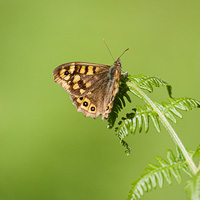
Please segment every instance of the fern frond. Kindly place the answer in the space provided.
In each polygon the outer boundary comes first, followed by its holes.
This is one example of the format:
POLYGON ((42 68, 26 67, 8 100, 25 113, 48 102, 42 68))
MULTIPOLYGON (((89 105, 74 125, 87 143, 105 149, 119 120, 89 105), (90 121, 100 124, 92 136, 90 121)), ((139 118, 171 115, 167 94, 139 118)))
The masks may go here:
POLYGON ((187 193, 190 200, 200 200, 200 170, 192 179, 186 182, 186 184, 185 189, 187 193))
POLYGON ((126 143, 123 139, 121 140, 120 141, 121 145, 125 147, 126 148, 125 152, 128 156, 130 154, 131 150, 131 149, 127 142, 126 143))
POLYGON ((177 111, 177 108, 184 111, 189 111, 193 109, 191 108, 200 108, 200 102, 197 100, 190 98, 185 97, 181 98, 173 99, 175 98, 169 98, 169 103, 167 102, 162 102, 162 104, 156 103, 155 104, 164 115, 173 122, 176 123, 175 115, 176 116, 182 119, 182 115, 177 111))
MULTIPOLYGON (((160 133, 160 120, 164 126, 171 130, 170 125, 166 118, 170 119, 172 122, 176 123, 176 117, 182 118, 182 116, 177 109, 188 111, 193 108, 200 108, 200 101, 190 98, 176 98, 178 99, 171 98, 172 90, 170 85, 165 81, 161 79, 156 77, 152 77, 141 75, 128 77, 125 75, 120 81, 119 91, 115 99, 113 106, 112 111, 109 115, 108 120, 108 128, 112 128, 114 125, 119 113, 125 106, 125 98, 130 102, 131 102, 130 98, 127 93, 129 91, 133 93, 144 100, 146 103, 144 107, 137 106, 137 109, 133 109, 133 113, 127 113, 125 117, 119 122, 119 126, 115 129, 117 137, 119 138, 121 144, 127 148, 127 152, 130 152, 130 148, 124 139, 130 132, 134 134, 138 126, 139 132, 141 132, 144 126, 145 132, 148 132, 149 128, 149 119, 151 119, 156 130, 160 133), (158 86, 163 86, 167 87, 170 98, 169 97, 169 102, 156 103, 152 102, 150 98, 140 89, 144 89, 150 92, 153 92, 153 86, 160 87, 158 86)), ((191 160, 185 149, 182 149, 190 163, 195 174, 195 165, 191 160)), ((169 132, 174 139, 174 140, 178 146, 180 144, 180 140, 175 137, 176 132, 169 132)))
POLYGON ((160 165, 148 164, 148 168, 146 168, 146 173, 141 176, 142 177, 132 183, 132 187, 129 193, 128 200, 136 200, 141 198, 144 194, 144 192, 146 192, 150 191, 158 186, 162 188, 164 182, 164 178, 170 185, 172 182, 172 176, 176 179, 178 183, 181 183, 181 176, 180 169, 181 169, 185 172, 186 170, 188 175, 192 173, 187 165, 183 155, 182 155, 181 151, 177 148, 177 157, 175 157, 175 156, 171 150, 167 150, 167 161, 163 159, 160 157, 155 157, 155 158, 159 164, 160 165))
MULTIPOLYGON (((139 133, 140 132, 141 132, 144 125, 144 128, 145 132, 148 132, 149 126, 149 119, 151 119, 157 131, 160 132, 159 116, 158 115, 153 109, 152 107, 146 104, 145 104, 144 108, 137 106, 137 109, 133 109, 135 110, 135 115, 131 118, 123 118, 120 124, 117 128, 116 130, 119 134, 119 135, 123 136, 122 138, 127 135, 127 132, 134 134, 138 126, 139 133)), ((170 119, 172 122, 176 123, 176 116, 182 119, 182 115, 178 112, 177 108, 184 111, 188 111, 192 109, 192 107, 196 108, 200 108, 200 102, 194 99, 185 97, 183 98, 179 98, 175 99, 169 98, 169 102, 162 102, 162 104, 156 103, 154 103, 160 111, 164 114, 166 118, 170 119)))
POLYGON ((128 94, 127 93, 129 90, 128 86, 126 85, 127 77, 123 77, 122 75, 122 78, 120 80, 119 91, 116 96, 114 101, 112 110, 110 114, 109 113, 108 122, 108 126, 106 127, 111 128, 114 126, 115 122, 118 117, 119 112, 126 106, 125 99, 127 99, 130 103, 131 101, 131 100, 128 94))
MULTIPOLYGON (((119 132, 116 130, 119 128, 115 128, 116 134, 116 135, 120 141, 120 142, 122 145, 123 146, 126 148, 125 152, 128 156, 130 154, 131 150, 130 145, 129 147, 128 143, 125 142, 124 139, 129 133, 130 132, 126 129, 123 130, 123 127, 121 130, 123 131, 119 132)), ((126 118, 122 118, 123 121, 124 119, 123 124, 125 120, 126 119, 132 119, 134 116, 136 111, 134 109, 134 112, 127 114, 126 113, 126 118)), ((119 121, 118 125, 121 125, 122 121, 119 121)))
POLYGON ((193 157, 199 157, 200 155, 200 145, 199 145, 194 153, 193 157))
MULTIPOLYGON (((130 76, 128 77, 130 82, 131 82, 140 88, 146 90, 150 92, 153 92, 153 86, 159 87, 161 86, 165 86, 167 89, 169 96, 172 97, 172 89, 171 85, 169 85, 166 81, 161 79, 157 77, 153 77, 147 76, 140 74, 141 75, 134 76, 130 76)), ((136 88, 129 88, 135 95, 141 98, 142 98, 140 94, 138 94, 137 90, 134 89, 136 88)))

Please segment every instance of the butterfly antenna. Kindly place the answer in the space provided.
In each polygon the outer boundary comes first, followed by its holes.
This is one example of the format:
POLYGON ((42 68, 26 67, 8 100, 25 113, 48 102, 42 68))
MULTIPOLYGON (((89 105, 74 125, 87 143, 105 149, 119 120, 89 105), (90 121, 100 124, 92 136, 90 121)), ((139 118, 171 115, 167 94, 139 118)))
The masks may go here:
POLYGON ((115 61, 114 57, 113 57, 109 48, 105 40, 103 39, 104 42, 110 54, 114 61, 115 61))
POLYGON ((124 53, 130 49, 131 48, 128 48, 125 50, 124 51, 119 57, 120 58, 124 53))

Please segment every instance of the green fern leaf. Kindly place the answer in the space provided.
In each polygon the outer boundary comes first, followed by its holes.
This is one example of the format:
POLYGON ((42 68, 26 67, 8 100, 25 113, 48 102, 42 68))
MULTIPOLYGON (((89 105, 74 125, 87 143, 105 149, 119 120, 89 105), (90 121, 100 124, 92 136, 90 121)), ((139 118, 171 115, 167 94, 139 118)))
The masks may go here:
POLYGON ((129 193, 128 200, 136 200, 141 198, 144 194, 146 192, 150 191, 158 186, 161 188, 162 186, 163 188, 164 178, 170 185, 172 182, 172 176, 176 179, 178 183, 181 183, 181 178, 180 169, 182 169, 185 173, 185 169, 191 173, 192 173, 187 165, 183 155, 182 154, 178 148, 177 149, 177 156, 175 156, 171 150, 167 150, 167 161, 161 158, 162 157, 157 157, 155 158, 159 164, 160 165, 148 164, 148 168, 146 168, 146 173, 144 174, 137 180, 132 183, 132 187, 129 193))
MULTIPOLYGON (((158 110, 167 118, 171 120, 172 122, 176 123, 176 117, 182 118, 182 116, 177 109, 188 111, 193 108, 200 108, 200 102, 194 99, 190 98, 180 98, 174 99, 174 98, 169 98, 169 102, 155 103, 152 102, 150 103, 143 92, 137 88, 141 88, 150 91, 148 92, 153 92, 153 86, 160 87, 158 86, 163 86, 167 87, 170 97, 171 97, 171 86, 165 81, 159 78, 155 77, 151 77, 142 75, 137 76, 122 76, 120 82, 119 91, 115 99, 112 110, 108 118, 108 128, 112 128, 115 123, 120 111, 125 107, 125 98, 130 102, 132 101, 127 93, 129 91, 133 93, 140 98, 144 99, 146 102, 143 109, 141 106, 137 106, 137 108, 134 108, 132 113, 127 113, 118 124, 119 126, 115 127, 116 134, 122 144, 126 144, 125 147, 129 147, 128 144, 121 142, 129 133, 135 134, 138 126, 139 133, 140 131, 141 133, 144 127, 145 132, 148 132, 149 128, 149 119, 151 119, 156 130, 160 133, 160 125, 159 123, 160 119, 158 114, 158 110), (154 108, 157 107, 157 109, 154 108)), ((129 149, 126 150, 129 152, 129 149)))
MULTIPOLYGON (((151 77, 140 74, 141 75, 133 76, 129 76, 129 81, 135 84, 140 88, 146 90, 150 92, 153 92, 153 86, 157 87, 164 86, 167 88, 168 93, 171 98, 172 96, 172 89, 171 85, 170 85, 165 81, 157 77, 151 77)), ((137 96, 141 98, 143 98, 142 97, 135 88, 129 88, 131 92, 132 92, 137 96)))
MULTIPOLYGON (((115 98, 112 110, 108 118, 108 128, 112 128, 114 125, 119 113, 125 106, 125 98, 130 102, 132 101, 127 93, 129 91, 133 93, 140 98, 143 98, 141 94, 137 90, 136 88, 139 87, 143 89, 150 91, 148 92, 153 92, 153 86, 159 87, 160 86, 164 86, 168 88, 169 95, 171 96, 171 86, 165 81, 159 78, 155 77, 151 77, 142 75, 136 76, 129 76, 128 78, 125 76, 121 78, 120 82, 119 91, 115 98), (127 82, 131 82, 131 83, 135 84, 135 87, 131 86, 127 87, 127 82)), ((195 108, 200 107, 200 102, 194 99, 190 98, 179 98, 177 99, 169 98, 170 103, 162 102, 162 104, 156 103, 156 105, 167 118, 176 123, 175 115, 182 119, 182 115, 177 111, 177 108, 183 110, 191 110, 193 106, 195 108)), ((139 132, 141 132, 143 124, 145 128, 145 132, 147 132, 149 128, 149 117, 151 118, 155 127, 158 132, 160 132, 159 120, 157 113, 155 113, 149 105, 146 105, 145 110, 138 106, 138 112, 136 116, 137 119, 132 121, 131 133, 135 133, 137 125, 134 121, 138 123, 139 132)), ((123 123, 126 124, 128 123, 123 123)))
MULTIPOLYGON (((133 112, 126 115, 126 117, 123 117, 119 124, 119 126, 117 126, 115 130, 120 140, 125 138, 129 133, 135 134, 137 127, 138 127, 139 134, 141 131, 142 133, 143 125, 144 127, 145 132, 148 132, 149 128, 149 119, 151 119, 156 130, 160 133, 160 127, 159 118, 158 114, 154 111, 152 107, 146 104, 143 109, 141 106, 137 106, 137 109, 133 109, 133 112)), ((185 98, 179 98, 175 99, 169 98, 169 102, 162 102, 162 104, 156 103, 154 103, 160 111, 164 114, 166 118, 170 119, 172 122, 176 123, 176 116, 182 118, 182 116, 178 111, 177 109, 180 109, 184 111, 188 111, 192 109, 193 107, 195 108, 199 108, 200 106, 200 102, 197 100, 190 98, 185 98)))
POLYGON ((152 112, 148 115, 150 116, 155 127, 158 132, 160 133, 160 127, 157 113, 152 112))
POLYGON ((199 157, 200 155, 200 145, 199 145, 194 153, 193 157, 199 157))
POLYGON ((181 183, 181 176, 179 168, 180 167, 173 164, 176 164, 176 162, 177 162, 175 157, 172 151, 170 150, 168 150, 167 157, 169 161, 170 164, 173 165, 174 165, 174 166, 170 168, 171 172, 179 184, 181 183))
POLYGON ((186 184, 185 189, 187 193, 190 200, 200 200, 200 170, 192 179, 186 182, 186 184))
MULTIPOLYGON (((121 122, 119 127, 116 130, 121 133, 121 129, 126 130, 132 133, 135 133, 137 126, 139 130, 140 133, 142 130, 143 124, 145 128, 145 132, 147 132, 149 128, 149 117, 150 117, 157 131, 160 132, 159 118, 157 113, 148 105, 146 103, 145 108, 140 107, 142 106, 137 106, 137 109, 134 109, 135 113, 135 115, 133 115, 133 118, 127 117, 123 118, 122 121, 127 120, 125 122, 121 122)), ((169 119, 176 124, 176 120, 175 116, 182 118, 182 116, 177 110, 177 108, 186 111, 188 111, 192 109, 192 107, 196 108, 200 108, 200 102, 197 100, 190 98, 181 98, 173 99, 169 98, 169 102, 162 102, 162 104, 156 103, 154 103, 163 114, 169 119)))
POLYGON ((131 150, 130 145, 129 147, 128 143, 123 140, 120 141, 120 142, 122 145, 123 146, 126 148, 125 152, 128 156, 130 154, 131 150))
POLYGON ((192 110, 192 106, 194 108, 200 108, 200 101, 197 100, 192 98, 182 97, 184 98, 176 98, 178 99, 169 98, 170 104, 173 107, 179 108, 180 110, 187 111, 192 110))

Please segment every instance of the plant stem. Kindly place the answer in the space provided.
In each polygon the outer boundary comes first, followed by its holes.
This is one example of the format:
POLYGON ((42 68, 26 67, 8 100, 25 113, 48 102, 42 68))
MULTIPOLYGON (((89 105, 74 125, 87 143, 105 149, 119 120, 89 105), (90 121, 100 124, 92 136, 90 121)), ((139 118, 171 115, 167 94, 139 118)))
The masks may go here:
POLYGON ((136 84, 129 82, 127 82, 127 85, 136 89, 141 95, 147 104, 149 104, 153 109, 159 116, 159 118, 164 127, 166 128, 176 145, 179 147, 183 154, 188 164, 194 175, 198 172, 198 170, 195 164, 192 159, 189 155, 187 151, 176 133, 168 121, 165 116, 159 109, 151 100, 136 84))

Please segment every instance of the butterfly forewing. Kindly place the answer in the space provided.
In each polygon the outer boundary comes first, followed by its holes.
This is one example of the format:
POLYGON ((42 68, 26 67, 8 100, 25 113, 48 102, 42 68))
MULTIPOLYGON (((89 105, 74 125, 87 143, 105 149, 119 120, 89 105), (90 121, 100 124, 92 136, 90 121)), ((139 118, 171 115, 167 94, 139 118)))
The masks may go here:
POLYGON ((59 66, 54 70, 54 78, 55 82, 59 83, 66 91, 73 95, 78 96, 83 96, 85 95, 93 89, 98 81, 104 79, 104 78, 107 74, 110 67, 111 66, 91 63, 75 62, 71 63, 67 63, 59 66))

